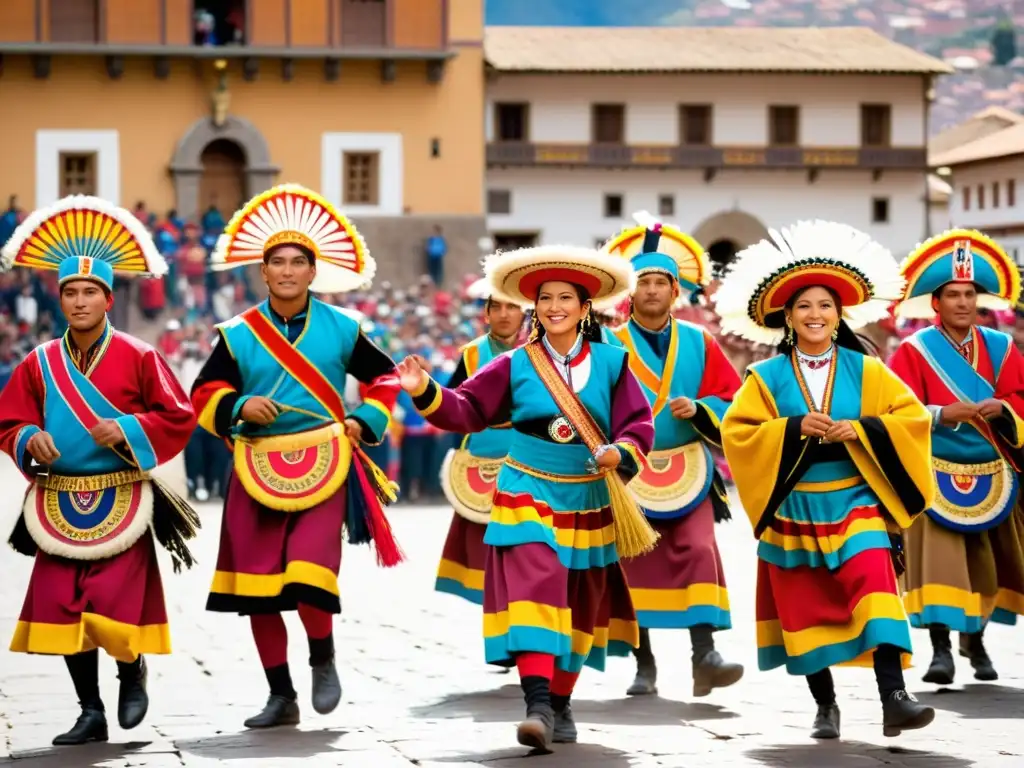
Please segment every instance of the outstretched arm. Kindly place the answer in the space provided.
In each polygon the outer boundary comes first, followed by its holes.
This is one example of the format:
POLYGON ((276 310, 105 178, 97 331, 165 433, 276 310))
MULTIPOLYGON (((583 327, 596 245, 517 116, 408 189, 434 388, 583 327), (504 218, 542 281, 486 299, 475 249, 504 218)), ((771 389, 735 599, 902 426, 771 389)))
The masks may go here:
POLYGON ((444 388, 424 374, 418 386, 410 390, 415 407, 431 424, 443 430, 465 434, 477 432, 508 421, 511 408, 510 378, 511 372, 511 354, 504 354, 493 360, 456 388, 444 388))

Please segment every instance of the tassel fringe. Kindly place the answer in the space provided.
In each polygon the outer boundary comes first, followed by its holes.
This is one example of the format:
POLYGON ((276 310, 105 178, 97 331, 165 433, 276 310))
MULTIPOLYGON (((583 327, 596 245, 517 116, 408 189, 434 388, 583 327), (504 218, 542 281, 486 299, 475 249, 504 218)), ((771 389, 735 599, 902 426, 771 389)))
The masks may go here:
POLYGON ((201 521, 198 515, 188 502, 160 480, 152 479, 154 511, 152 526, 153 532, 158 542, 171 556, 174 573, 180 573, 183 564, 188 570, 197 562, 185 542, 194 539, 201 528, 201 521))
POLYGON ((620 557, 625 559, 637 557, 654 549, 658 540, 659 535, 650 524, 619 474, 615 471, 606 473, 605 478, 608 489, 613 517, 617 551, 620 557))
POLYGON ((353 456, 348 483, 348 508, 346 518, 349 544, 373 544, 376 552, 377 564, 382 567, 394 567, 405 560, 405 556, 395 538, 390 524, 383 509, 397 499, 398 486, 387 478, 383 471, 373 463, 361 448, 353 445, 353 456))

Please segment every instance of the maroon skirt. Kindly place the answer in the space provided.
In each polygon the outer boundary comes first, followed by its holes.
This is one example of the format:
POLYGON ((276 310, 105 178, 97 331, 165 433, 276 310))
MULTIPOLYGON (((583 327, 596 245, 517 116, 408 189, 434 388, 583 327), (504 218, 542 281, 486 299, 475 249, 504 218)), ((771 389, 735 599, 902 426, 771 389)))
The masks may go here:
POLYGON ((237 477, 232 473, 225 502, 216 570, 207 603, 207 610, 248 615, 295 610, 300 602, 334 613, 341 612, 338 582, 346 506, 346 486, 324 502, 301 512, 280 512, 261 505, 247 494, 237 477))
POLYGON ((484 583, 484 573, 487 550, 484 540, 486 525, 468 520, 460 515, 454 514, 443 549, 434 589, 439 592, 456 595, 478 605, 483 605, 484 583))
POLYGON ((171 650, 170 635, 160 572, 152 537, 148 532, 127 550, 108 559, 89 561, 68 559, 37 552, 25 599, 10 647, 10 651, 37 654, 71 655, 100 648, 119 661, 130 663, 142 654, 169 654, 171 650))

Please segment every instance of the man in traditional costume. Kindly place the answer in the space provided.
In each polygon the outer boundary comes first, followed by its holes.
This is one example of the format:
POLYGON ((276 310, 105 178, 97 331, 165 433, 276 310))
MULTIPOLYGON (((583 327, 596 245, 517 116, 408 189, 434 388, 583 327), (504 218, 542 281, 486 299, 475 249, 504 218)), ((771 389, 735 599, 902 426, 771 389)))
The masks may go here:
POLYGON ((247 615, 271 691, 264 710, 244 722, 248 728, 263 728, 299 722, 299 710, 287 660, 287 632, 281 611, 297 610, 308 637, 313 709, 322 715, 335 710, 341 696, 332 631, 333 615, 341 612, 338 583, 343 529, 347 527, 349 543, 376 543, 379 565, 391 566, 401 559, 380 504, 393 500, 394 491, 357 443, 377 444, 384 438, 399 388, 393 362, 362 333, 358 316, 311 297, 310 288, 331 293, 359 288, 372 279, 376 267, 359 233, 325 199, 297 185, 284 185, 259 195, 236 214, 219 240, 212 258, 215 270, 259 263, 270 298, 219 326, 219 341, 194 385, 191 395, 202 427, 233 442, 234 468, 225 502, 219 556, 206 609, 247 615), (347 374, 367 385, 361 404, 348 415, 342 400, 347 374))
POLYGON ((82 710, 73 728, 53 739, 56 746, 108 740, 108 727, 98 681, 98 649, 116 659, 119 679, 118 722, 126 730, 142 722, 148 709, 146 655, 171 652, 169 627, 153 536, 172 553, 175 569, 193 564, 185 543, 200 525, 194 513, 179 496, 148 475, 183 451, 197 422, 188 399, 162 357, 150 346, 113 328, 108 319, 115 275, 163 275, 167 268, 145 228, 131 213, 96 198, 74 195, 30 216, 19 226, 2 251, 2 268, 25 267, 58 271, 61 309, 70 326, 63 337, 41 344, 18 366, 0 395, 0 446, 32 482, 10 543, 18 551, 36 559, 10 650, 14 652, 63 655, 82 710))
POLYGON ((902 670, 911 652, 910 628, 898 586, 899 531, 910 527, 933 501, 935 490, 930 464, 930 415, 911 390, 880 361, 867 355, 852 329, 883 317, 904 284, 892 255, 863 232, 838 223, 813 221, 791 226, 739 254, 715 297, 723 328, 756 343, 779 343, 779 354, 751 366, 721 424, 723 448, 758 543, 756 610, 759 667, 764 671, 782 666, 791 674, 805 676, 817 707, 811 737, 830 740, 840 737, 840 714, 830 667, 840 665, 873 666, 881 706, 883 734, 890 737, 931 724, 936 713, 907 692, 902 670))
POLYGON ((653 548, 656 536, 623 483, 637 474, 653 441, 652 410, 628 366, 626 351, 601 342, 601 330, 591 314, 594 302, 611 304, 629 294, 635 276, 627 261, 585 248, 550 246, 524 249, 489 257, 485 269, 495 297, 536 308, 530 342, 496 358, 455 389, 442 387, 427 375, 415 358, 405 358, 400 367, 402 385, 424 417, 438 428, 468 434, 511 422, 512 442, 498 478, 485 540, 487 547, 484 589, 484 649, 487 663, 512 661, 518 668, 527 714, 517 727, 518 743, 546 751, 551 743, 576 742, 578 735, 570 701, 583 666, 603 670, 608 655, 626 655, 638 642, 638 627, 619 557, 632 557, 653 548))
POLYGON ((731 628, 728 594, 713 524, 730 517, 725 489, 708 446, 720 447, 719 423, 741 381, 715 340, 704 328, 672 318, 672 309, 693 292, 710 281, 710 265, 702 247, 688 235, 643 213, 634 215, 639 225, 625 229, 604 246, 605 251, 631 260, 638 279, 628 322, 612 333, 629 352, 629 364, 653 409, 655 421, 655 443, 646 466, 628 486, 660 537, 655 550, 623 563, 640 627, 640 645, 634 652, 638 673, 627 695, 655 694, 657 669, 650 639, 650 629, 689 629, 692 649, 693 696, 708 696, 714 688, 732 685, 743 677, 743 665, 726 662, 714 646, 713 632, 731 628))
MULTIPOLYGON (((445 495, 455 511, 443 549, 435 586, 436 591, 455 595, 482 606, 484 595, 484 568, 487 550, 484 537, 492 506, 498 472, 505 459, 512 440, 512 431, 506 426, 466 435, 459 448, 449 451, 442 466, 441 482, 445 495)), ((464 347, 458 364, 446 385, 450 388, 456 388, 495 358, 515 348, 523 325, 524 312, 518 304, 493 298, 488 280, 483 278, 469 287, 469 297, 485 300, 484 313, 489 331, 464 347)))
POLYGON ((976 324, 978 306, 999 309, 1014 306, 1022 290, 1018 268, 997 243, 977 231, 950 230, 921 244, 901 265, 908 286, 896 315, 908 318, 938 318, 938 324, 920 330, 901 343, 890 363, 893 370, 909 385, 932 414, 932 462, 939 492, 927 515, 906 532, 906 607, 913 626, 929 629, 934 656, 923 681, 943 685, 953 683, 955 670, 950 638, 952 629, 960 633, 960 654, 969 658, 977 680, 990 681, 998 677, 981 638, 988 622, 1015 624, 1017 614, 1024 614, 1024 517, 1020 511, 1018 474, 1024 467, 1024 359, 1008 334, 976 324))

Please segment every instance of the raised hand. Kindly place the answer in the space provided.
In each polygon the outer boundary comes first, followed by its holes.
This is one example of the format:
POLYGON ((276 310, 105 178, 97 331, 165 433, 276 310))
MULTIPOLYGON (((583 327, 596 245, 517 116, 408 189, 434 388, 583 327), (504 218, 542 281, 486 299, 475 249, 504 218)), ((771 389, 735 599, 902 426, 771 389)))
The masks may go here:
POLYGON ((408 356, 398 364, 397 369, 401 386, 403 390, 410 393, 417 392, 422 389, 427 376, 416 356, 408 356))

